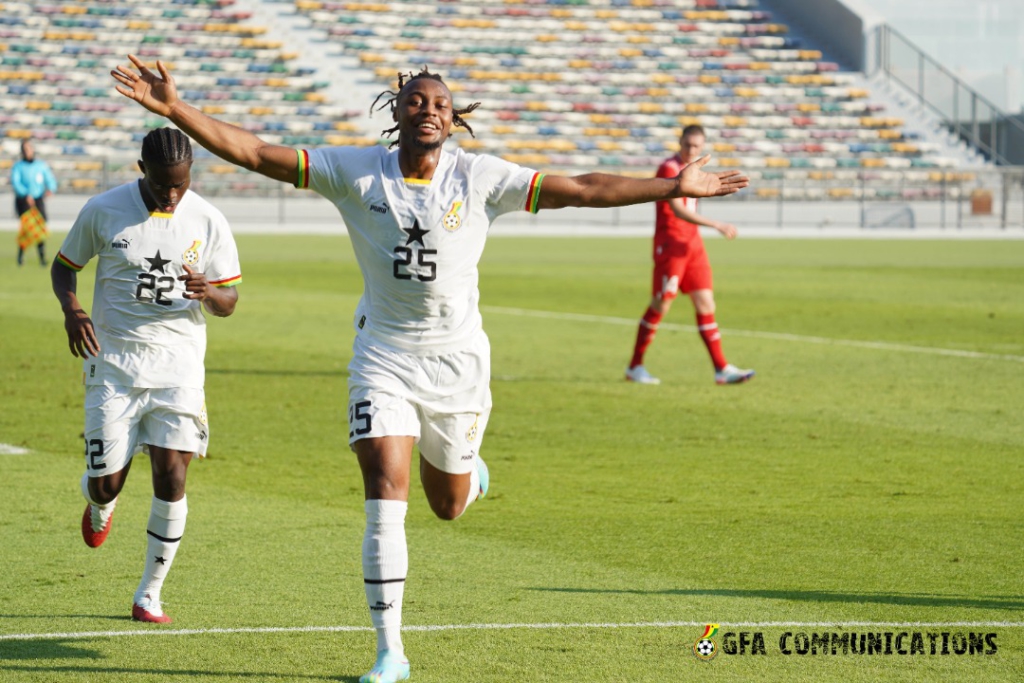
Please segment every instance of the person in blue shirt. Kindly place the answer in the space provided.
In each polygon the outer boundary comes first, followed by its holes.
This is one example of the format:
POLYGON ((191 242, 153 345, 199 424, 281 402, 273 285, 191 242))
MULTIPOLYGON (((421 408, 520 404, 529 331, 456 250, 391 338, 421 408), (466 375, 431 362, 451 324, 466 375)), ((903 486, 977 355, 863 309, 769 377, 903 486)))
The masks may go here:
MULTIPOLYGON (((47 218, 44 199, 57 190, 57 181, 50 167, 43 161, 36 159, 33 143, 29 138, 21 143, 21 152, 22 158, 13 165, 11 173, 11 183, 14 190, 16 211, 19 218, 33 208, 37 208, 46 222, 47 218)), ((29 231, 22 230, 19 234, 17 264, 22 265, 25 250, 35 244, 37 248, 41 265, 46 265, 45 249, 46 229, 44 224, 29 231)))

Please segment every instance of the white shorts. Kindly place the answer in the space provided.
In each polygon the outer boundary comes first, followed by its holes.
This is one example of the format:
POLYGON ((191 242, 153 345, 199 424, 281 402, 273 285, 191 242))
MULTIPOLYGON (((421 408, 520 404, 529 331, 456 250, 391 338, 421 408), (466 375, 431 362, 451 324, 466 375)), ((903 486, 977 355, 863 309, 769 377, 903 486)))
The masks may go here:
POLYGON ((147 445, 193 453, 197 458, 206 455, 210 432, 206 410, 204 389, 190 388, 161 388, 153 389, 106 385, 92 385, 85 388, 85 457, 87 474, 91 477, 101 477, 124 469, 136 453, 147 445))
POLYGON ((430 464, 446 473, 463 474, 471 471, 482 442, 491 408, 490 377, 490 350, 488 337, 482 332, 469 348, 452 354, 437 356, 419 356, 373 346, 357 338, 354 347, 354 356, 349 366, 349 445, 361 439, 389 436, 411 436, 415 438, 422 455, 430 464))

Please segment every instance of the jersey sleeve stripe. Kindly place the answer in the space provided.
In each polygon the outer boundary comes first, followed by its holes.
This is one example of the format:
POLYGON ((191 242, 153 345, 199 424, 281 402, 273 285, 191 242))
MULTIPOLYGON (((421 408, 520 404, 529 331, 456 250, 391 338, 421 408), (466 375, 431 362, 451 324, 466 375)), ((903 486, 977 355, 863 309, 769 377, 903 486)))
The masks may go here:
POLYGON ((242 278, 241 274, 235 276, 218 280, 210 281, 210 285, 211 284, 216 287, 223 287, 234 286, 242 282, 242 278))
POLYGON ((539 211, 539 199, 541 184, 544 177, 544 173, 536 172, 530 182, 526 206, 526 210, 535 214, 539 211))
POLYGON ((83 269, 84 265, 79 265, 75 263, 69 259, 62 253, 58 252, 57 256, 57 260, 67 267, 77 272, 83 269))
POLYGON ((308 189, 309 183, 309 158, 308 151, 303 149, 304 150, 296 150, 298 157, 298 178, 295 186, 300 189, 308 189))

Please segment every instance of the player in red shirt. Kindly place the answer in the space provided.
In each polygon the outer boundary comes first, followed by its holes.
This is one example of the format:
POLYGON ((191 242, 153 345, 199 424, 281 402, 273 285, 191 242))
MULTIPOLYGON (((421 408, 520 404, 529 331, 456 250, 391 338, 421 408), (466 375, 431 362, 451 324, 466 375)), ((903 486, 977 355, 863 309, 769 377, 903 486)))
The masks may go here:
MULTIPOLYGON (((656 226, 654 242, 653 298, 639 325, 633 356, 626 371, 626 380, 646 384, 659 384, 660 380, 652 376, 643 365, 643 357, 655 334, 661 320, 670 310, 672 302, 680 291, 689 295, 695 307, 698 330, 708 350, 715 368, 715 382, 721 385, 746 382, 755 375, 755 371, 737 368, 726 361, 715 316, 711 269, 698 226, 707 226, 717 230, 728 239, 733 239, 737 233, 735 226, 704 217, 697 213, 697 200, 688 197, 656 202, 656 226)), ((706 137, 703 127, 689 124, 680 136, 680 153, 664 161, 655 175, 660 178, 676 178, 688 164, 702 157, 706 137)))

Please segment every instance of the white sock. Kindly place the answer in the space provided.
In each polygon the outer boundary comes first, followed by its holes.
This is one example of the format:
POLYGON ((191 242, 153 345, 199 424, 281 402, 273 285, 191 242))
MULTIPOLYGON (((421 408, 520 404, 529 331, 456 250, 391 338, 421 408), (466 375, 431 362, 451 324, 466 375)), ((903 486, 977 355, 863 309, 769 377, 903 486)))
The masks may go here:
POLYGON ((408 504, 402 501, 388 500, 366 500, 364 506, 366 514, 366 527, 362 547, 362 557, 365 592, 373 625, 377 633, 377 652, 387 649, 398 655, 404 652, 400 633, 402 604, 405 580, 408 570, 408 553, 404 525, 408 504))
POLYGON ((152 601, 159 602, 161 589, 165 578, 171 567, 185 528, 187 513, 187 502, 185 497, 175 502, 168 502, 152 497, 151 510, 147 526, 147 554, 144 572, 135 596, 137 602, 148 594, 152 601))
POLYGON ((83 495, 91 507, 91 523, 94 531, 99 532, 105 527, 116 506, 117 498, 104 505, 98 504, 92 499, 88 484, 90 479, 87 474, 83 474, 80 484, 83 495))
POLYGON ((87 501, 91 505, 97 505, 91 496, 89 488, 89 478, 87 474, 83 474, 80 482, 81 490, 83 496, 87 501))
POLYGON ((480 493, 480 481, 479 470, 474 461, 474 466, 470 474, 471 476, 467 502, 466 503, 466 508, 475 501, 476 501, 480 493))

